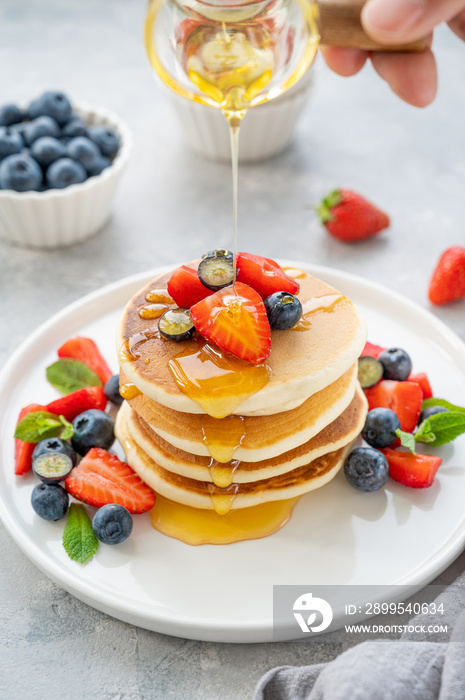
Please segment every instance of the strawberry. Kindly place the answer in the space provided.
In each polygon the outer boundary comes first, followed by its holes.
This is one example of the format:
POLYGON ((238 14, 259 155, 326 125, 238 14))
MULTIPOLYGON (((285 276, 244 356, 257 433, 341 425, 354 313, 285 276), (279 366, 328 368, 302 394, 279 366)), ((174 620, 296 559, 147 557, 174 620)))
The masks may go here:
POLYGON ((426 373, 417 373, 415 374, 411 374, 407 379, 408 382, 412 382, 418 384, 422 391, 422 396, 423 400, 433 397, 433 392, 429 381, 426 373))
POLYGON ((96 387, 88 387, 80 389, 56 400, 48 404, 45 409, 46 410, 57 415, 63 415, 67 421, 72 421, 81 413, 89 409, 98 409, 104 411, 107 401, 103 388, 99 386, 96 387))
POLYGON ((263 299, 272 294, 279 291, 284 291, 295 295, 299 293, 300 286, 295 280, 288 276, 274 260, 243 252, 239 252, 236 259, 236 263, 238 271, 237 280, 251 287, 258 292, 263 299))
MULTIPOLYGON (((36 445, 35 443, 25 442, 16 438, 15 439, 15 474, 20 475, 27 473, 32 468, 32 454, 36 445)), ((34 412, 47 410, 43 405, 30 404, 21 410, 17 422, 18 424, 27 414, 34 412)))
POLYGON ((444 251, 438 262, 430 283, 429 290, 429 300, 436 305, 442 305, 465 297, 465 247, 454 246, 444 251))
POLYGON ((213 293, 213 291, 204 286, 200 280, 197 271, 186 266, 181 266, 173 272, 167 286, 168 293, 180 308, 190 308, 190 307, 213 293))
POLYGON ((413 455, 411 452, 406 452, 388 448, 381 450, 386 457, 389 465, 389 473, 390 477, 406 486, 417 488, 423 488, 431 486, 437 471, 442 462, 440 457, 422 454, 413 455))
POLYGON ((63 358, 71 358, 82 362, 95 372, 104 385, 113 374, 100 352, 96 344, 92 339, 78 336, 65 342, 58 350, 58 357, 63 358))
POLYGON ((97 507, 112 503, 123 505, 132 513, 144 513, 154 506, 156 496, 152 489, 146 484, 141 479, 128 464, 119 460, 117 456, 100 448, 92 448, 82 459, 65 480, 66 490, 76 499, 97 507))
POLYGON ((397 415, 403 431, 412 432, 416 426, 421 411, 422 397, 422 391, 419 384, 406 381, 382 380, 376 385, 365 390, 369 406, 369 410, 380 407, 392 409, 397 415))
POLYGON ((386 214, 355 192, 345 189, 339 189, 332 192, 325 197, 317 210, 321 221, 331 235, 343 241, 354 241, 363 239, 373 236, 389 226, 390 220, 386 214))
POLYGON ((383 347, 378 345, 370 343, 372 342, 367 341, 363 350, 360 356, 370 356, 377 360, 380 353, 387 349, 383 347))
POLYGON ((195 327, 200 334, 217 345, 221 350, 230 353, 247 362, 254 364, 262 363, 269 355, 271 348, 271 341, 270 328, 264 304, 258 293, 250 287, 237 281, 234 286, 225 287, 191 307, 190 315, 195 327))

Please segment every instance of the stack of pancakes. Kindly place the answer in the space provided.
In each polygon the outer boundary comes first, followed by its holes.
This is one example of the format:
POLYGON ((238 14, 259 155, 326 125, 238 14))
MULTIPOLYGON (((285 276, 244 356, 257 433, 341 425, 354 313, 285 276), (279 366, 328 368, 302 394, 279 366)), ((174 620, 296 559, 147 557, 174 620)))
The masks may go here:
MULTIPOLYGON (((266 364, 266 378, 258 388, 246 380, 238 395, 237 382, 223 382, 218 398, 213 390, 204 402, 178 383, 170 368, 175 358, 195 351, 205 342, 197 337, 175 343, 157 334, 157 321, 141 318, 140 312, 159 291, 167 288, 168 274, 155 279, 131 299, 123 313, 117 341, 120 352, 120 383, 125 400, 118 414, 116 431, 129 463, 144 481, 163 497, 180 504, 224 514, 231 509, 240 509, 298 496, 323 485, 335 476, 365 421, 366 401, 357 381, 357 361, 366 340, 365 325, 353 304, 333 288, 309 275, 301 275, 299 296, 304 314, 297 327, 287 331, 272 331, 272 349, 266 364), (225 405, 229 407, 227 416, 218 418, 225 405)), ((250 366, 236 360, 233 376, 249 372, 250 366)), ((222 355, 215 349, 215 358, 222 355)))

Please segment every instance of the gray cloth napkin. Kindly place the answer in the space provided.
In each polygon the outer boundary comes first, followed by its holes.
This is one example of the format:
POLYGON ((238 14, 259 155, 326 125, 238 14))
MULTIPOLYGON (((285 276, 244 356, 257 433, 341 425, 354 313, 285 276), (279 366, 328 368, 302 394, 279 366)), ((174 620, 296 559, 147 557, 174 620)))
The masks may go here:
MULTIPOLYGON (((465 572, 436 599, 437 604, 444 602, 446 614, 441 623, 447 623, 450 634, 439 636, 433 641, 425 636, 404 634, 401 639, 390 641, 380 640, 363 642, 344 652, 331 662, 300 667, 283 666, 271 670, 260 679, 253 700, 465 700, 465 572)), ((436 624, 438 619, 428 615, 417 615, 410 621, 416 625, 436 624)), ((307 651, 311 657, 311 643, 307 651)))

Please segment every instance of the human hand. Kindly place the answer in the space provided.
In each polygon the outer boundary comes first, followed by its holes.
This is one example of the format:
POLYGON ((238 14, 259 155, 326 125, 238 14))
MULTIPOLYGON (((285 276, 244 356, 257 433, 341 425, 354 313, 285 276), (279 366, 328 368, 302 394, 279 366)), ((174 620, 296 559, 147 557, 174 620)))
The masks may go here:
POLYGON ((386 81, 397 95, 410 104, 423 108, 434 100, 437 90, 437 71, 435 59, 431 49, 432 33, 435 27, 443 22, 447 22, 456 35, 465 41, 465 0, 368 0, 362 11, 362 23, 365 30, 372 38, 384 44, 393 44, 406 43, 428 36, 427 46, 422 53, 410 53, 369 52, 353 49, 345 49, 326 46, 321 49, 326 62, 333 71, 343 76, 350 76, 359 72, 369 57, 377 73, 386 81))

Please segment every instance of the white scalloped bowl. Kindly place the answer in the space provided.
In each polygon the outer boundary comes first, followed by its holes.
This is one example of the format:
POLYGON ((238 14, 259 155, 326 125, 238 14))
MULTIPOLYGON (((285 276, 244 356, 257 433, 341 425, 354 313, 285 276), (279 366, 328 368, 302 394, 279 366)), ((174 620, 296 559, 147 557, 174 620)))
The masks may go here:
MULTIPOLYGON (((310 97, 314 91, 319 69, 316 61, 297 84, 277 98, 251 109, 242 123, 239 144, 239 162, 250 163, 262 161, 280 154, 291 144, 294 137, 297 123, 310 97)), ((198 155, 212 160, 229 161, 231 157, 229 133, 227 123, 220 110, 202 104, 191 102, 171 91, 162 84, 166 95, 172 106, 180 126, 183 139, 188 148, 198 155)))
POLYGON ((98 175, 63 189, 50 189, 43 192, 0 190, 0 238, 12 244, 23 247, 42 249, 49 249, 68 246, 81 241, 91 236, 101 229, 109 219, 115 190, 122 172, 129 158, 132 144, 131 133, 125 123, 114 113, 102 107, 81 102, 73 104, 73 111, 83 118, 87 124, 108 126, 120 137, 120 148, 111 165, 98 175))

